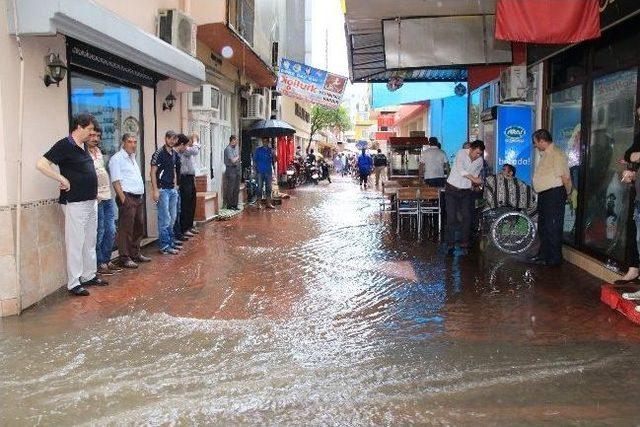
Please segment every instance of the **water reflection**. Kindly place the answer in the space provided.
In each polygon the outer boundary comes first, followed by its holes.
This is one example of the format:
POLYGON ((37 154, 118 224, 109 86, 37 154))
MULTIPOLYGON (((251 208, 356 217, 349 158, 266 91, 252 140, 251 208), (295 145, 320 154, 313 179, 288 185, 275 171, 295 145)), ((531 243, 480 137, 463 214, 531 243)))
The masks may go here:
POLYGON ((137 283, 138 301, 117 300, 127 295, 117 285, 109 290, 100 314, 88 318, 74 312, 67 299, 54 300, 20 319, 3 320, 0 342, 0 424, 325 424, 358 425, 383 424, 559 424, 581 422, 624 424, 637 418, 639 333, 598 304, 596 294, 574 284, 594 280, 570 266, 551 278, 520 263, 495 256, 446 259, 435 255, 435 244, 395 235, 389 216, 378 214, 377 195, 359 192, 345 181, 328 189, 305 187, 280 214, 248 213, 240 223, 209 226, 206 239, 193 245, 188 263, 150 273, 153 284, 137 283), (63 321, 74 319, 74 327, 63 321))

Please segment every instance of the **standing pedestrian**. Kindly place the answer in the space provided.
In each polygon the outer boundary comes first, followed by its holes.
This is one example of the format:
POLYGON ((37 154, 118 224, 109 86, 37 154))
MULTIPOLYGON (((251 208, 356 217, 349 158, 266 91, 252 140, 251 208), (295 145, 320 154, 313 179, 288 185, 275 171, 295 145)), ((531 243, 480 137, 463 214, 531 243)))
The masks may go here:
POLYGON ((343 170, 343 163, 340 154, 336 154, 333 160, 333 164, 335 173, 338 174, 342 174, 343 170))
POLYGON ((116 238, 119 255, 118 263, 125 268, 134 269, 138 267, 138 263, 150 262, 152 259, 141 254, 141 244, 144 233, 144 197, 145 187, 140 168, 136 160, 137 140, 134 135, 126 133, 121 137, 122 144, 120 150, 111 157, 109 164, 112 185, 116 194, 116 201, 118 208, 118 228, 116 238))
POLYGON ((427 146, 424 147, 421 153, 420 162, 423 168, 423 175, 425 184, 432 187, 444 188, 446 184, 446 180, 445 169, 448 163, 446 153, 438 147, 439 143, 436 137, 431 137, 427 146))
POLYGON ((358 157, 357 162, 358 170, 360 178, 359 182, 361 188, 367 189, 368 185, 368 178, 373 168, 373 162, 371 157, 366 153, 366 149, 362 149, 362 154, 358 157))
POLYGON ((37 161, 37 169, 43 174, 59 183, 60 191, 59 202, 63 208, 65 220, 65 242, 67 265, 67 290, 78 297, 90 295, 85 286, 96 285, 103 286, 109 284, 97 276, 96 251, 97 227, 97 194, 98 180, 93 160, 86 145, 97 124, 94 117, 88 114, 80 114, 72 118, 69 135, 55 143, 47 153, 37 161), (58 165, 59 173, 52 167, 58 165))
MULTIPOLYGON (((239 209, 238 204, 241 175, 240 158, 238 147, 238 138, 234 135, 232 135, 229 140, 229 144, 224 151, 224 163, 226 168, 225 175, 224 203, 228 209, 237 210, 239 209)), ((297 154, 301 148, 299 146, 298 149, 297 154)))
POLYGON ((100 147, 101 129, 97 126, 91 134, 87 144, 89 152, 93 159, 98 181, 97 196, 97 232, 96 249, 97 271, 101 276, 108 275, 112 275, 122 270, 110 262, 116 233, 115 216, 115 208, 112 198, 109 174, 106 170, 102 153, 100 147))
POLYGON ((538 195, 538 208, 539 212, 538 225, 540 240, 540 248, 538 254, 531 258, 532 262, 548 266, 559 266, 562 262, 562 244, 564 220, 564 210, 567 197, 571 192, 572 186, 567 159, 563 152, 553 144, 550 132, 545 129, 540 129, 533 133, 533 143, 540 153, 540 159, 536 165, 533 176, 533 186, 538 195))
MULTIPOLYGON (((276 207, 271 203, 272 189, 272 167, 275 157, 273 150, 269 145, 269 138, 263 137, 262 140, 262 146, 257 148, 254 154, 254 167, 256 172, 258 189, 257 188, 258 204, 258 208, 262 208, 262 197, 266 197, 266 209, 273 209, 276 207)), ((313 155, 313 149, 311 153, 309 156, 313 155)))
POLYGON ((469 148, 460 150, 456 153, 455 163, 447 180, 445 188, 446 221, 445 234, 445 248, 449 254, 467 255, 469 246, 472 222, 471 211, 471 205, 473 198, 472 185, 482 185, 482 179, 480 175, 483 163, 483 155, 485 147, 483 141, 475 140, 469 144, 469 148))
POLYGON ((195 177, 198 166, 198 157, 201 148, 198 135, 193 133, 190 138, 183 134, 179 135, 179 141, 183 140, 184 150, 180 155, 180 198, 181 202, 180 211, 180 224, 182 234, 187 237, 193 237, 197 232, 194 227, 194 222, 197 196, 196 192, 195 177))
POLYGON ((382 149, 378 149, 376 154, 373 159, 375 179, 375 185, 377 189, 379 187, 380 177, 383 172, 385 175, 384 180, 386 180, 386 172, 388 161, 386 155, 382 153, 382 149))
POLYGON ((173 148, 177 141, 177 135, 174 131, 168 130, 165 135, 165 143, 152 155, 150 176, 152 187, 152 198, 157 205, 159 246, 161 254, 177 254, 178 250, 174 240, 174 234, 173 227, 175 223, 177 215, 177 210, 178 192, 176 188, 177 176, 177 170, 179 159, 173 148))

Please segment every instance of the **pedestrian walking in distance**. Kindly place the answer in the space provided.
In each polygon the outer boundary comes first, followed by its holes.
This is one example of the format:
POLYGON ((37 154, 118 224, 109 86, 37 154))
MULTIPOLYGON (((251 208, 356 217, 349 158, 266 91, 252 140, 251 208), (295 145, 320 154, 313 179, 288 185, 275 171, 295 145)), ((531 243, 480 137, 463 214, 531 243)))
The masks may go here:
POLYGON ((59 183, 60 191, 59 202, 63 208, 65 220, 65 244, 67 264, 67 288, 70 293, 79 296, 88 296, 89 292, 86 287, 92 285, 103 286, 109 284, 97 276, 96 248, 97 232, 97 196, 98 180, 93 159, 86 144, 97 125, 95 118, 88 114, 80 114, 71 119, 70 134, 57 142, 37 162, 36 168, 43 174, 59 183), (59 172, 52 168, 54 164, 58 166, 59 172))
POLYGON ((373 161, 371 157, 366 153, 366 149, 362 149, 361 155, 357 158, 357 167, 358 167, 360 187, 366 189, 368 188, 368 178, 373 168, 373 161))
POLYGON ((540 240, 540 248, 538 254, 531 258, 532 262, 547 266, 559 266, 562 262, 562 245, 565 203, 572 190, 572 184, 567 159, 562 150, 553 144, 552 137, 549 131, 545 129, 540 129, 533 133, 533 142, 536 148, 540 153, 540 159, 536 165, 533 176, 533 186, 538 195, 538 228, 540 240))
POLYGON ((386 155, 382 153, 382 149, 378 149, 376 154, 373 159, 374 164, 375 184, 376 188, 378 188, 380 183, 381 175, 384 174, 384 178, 386 181, 386 172, 388 161, 386 155))

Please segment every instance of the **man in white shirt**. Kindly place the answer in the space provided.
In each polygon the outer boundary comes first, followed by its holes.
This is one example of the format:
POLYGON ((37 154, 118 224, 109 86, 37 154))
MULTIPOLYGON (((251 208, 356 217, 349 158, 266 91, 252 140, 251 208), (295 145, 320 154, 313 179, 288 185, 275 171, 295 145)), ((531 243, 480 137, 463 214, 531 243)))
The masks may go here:
POLYGON ((446 186, 445 165, 448 163, 446 153, 438 147, 438 139, 432 136, 429 140, 429 144, 423 148, 420 158, 420 163, 423 168, 424 181, 428 186, 441 188, 446 186))
POLYGON ((112 156, 109 163, 112 185, 117 195, 116 200, 119 212, 117 242, 121 265, 126 268, 137 268, 139 262, 149 262, 151 259, 141 254, 140 247, 144 231, 144 195, 145 189, 140 169, 136 161, 136 153, 137 141, 135 136, 125 133, 122 138, 122 149, 112 156))
POLYGON ((483 164, 483 155, 485 147, 483 141, 475 140, 470 145, 468 149, 459 150, 456 156, 454 165, 448 178, 445 189, 445 204, 446 215, 445 242, 448 253, 454 253, 454 247, 459 247, 455 252, 460 255, 467 255, 471 233, 472 215, 472 208, 471 203, 473 199, 472 186, 482 184, 481 172, 483 164))

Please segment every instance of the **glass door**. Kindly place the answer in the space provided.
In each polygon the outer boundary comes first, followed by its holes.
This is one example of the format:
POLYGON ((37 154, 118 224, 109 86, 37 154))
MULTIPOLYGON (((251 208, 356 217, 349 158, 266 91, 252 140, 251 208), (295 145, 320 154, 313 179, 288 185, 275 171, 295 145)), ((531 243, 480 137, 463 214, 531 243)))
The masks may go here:
POLYGON ((583 86, 579 85, 551 94, 550 115, 551 131, 554 144, 564 152, 567 158, 574 191, 569 198, 569 203, 565 206, 564 231, 564 241, 570 244, 576 245, 576 220, 577 216, 578 192, 580 182, 581 134, 582 96, 583 86))
POLYGON ((625 258, 625 250, 627 241, 626 230, 629 208, 629 187, 620 182, 621 167, 619 161, 633 141, 638 68, 628 70, 602 76, 593 81, 592 114, 587 167, 585 179, 585 193, 583 223, 584 230, 583 237, 584 246, 599 254, 618 262, 623 262, 625 258))

